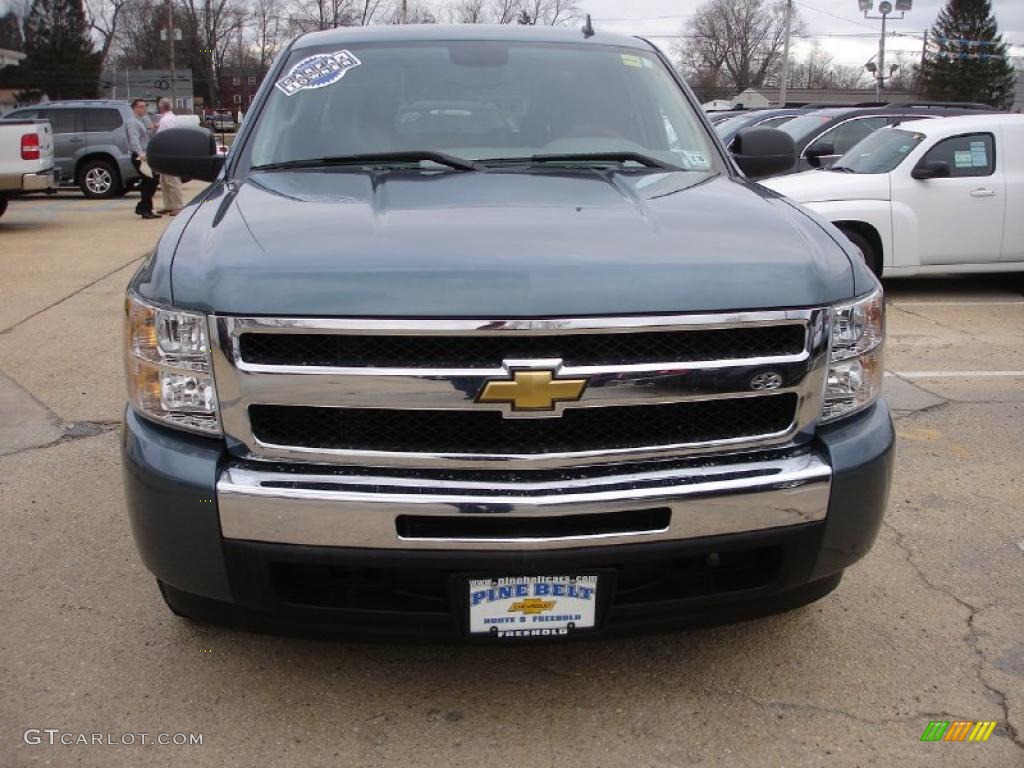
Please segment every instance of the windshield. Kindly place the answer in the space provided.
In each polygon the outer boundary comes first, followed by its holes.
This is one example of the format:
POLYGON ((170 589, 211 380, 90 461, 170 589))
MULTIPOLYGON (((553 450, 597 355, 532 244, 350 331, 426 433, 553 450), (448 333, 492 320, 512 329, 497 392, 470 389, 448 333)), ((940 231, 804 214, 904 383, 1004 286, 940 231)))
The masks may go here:
POLYGON ((689 171, 718 172, 722 163, 688 101, 657 56, 633 49, 571 44, 463 42, 363 44, 293 52, 258 119, 251 142, 250 165, 259 166, 358 156, 381 158, 396 153, 436 153, 467 161, 596 154, 644 156, 689 171))
POLYGON ((780 126, 779 129, 789 134, 798 145, 809 138, 823 126, 834 118, 830 115, 822 115, 813 114, 802 115, 791 120, 780 126))
POLYGON ((895 169, 924 138, 924 134, 891 128, 886 128, 872 133, 851 148, 837 163, 832 166, 832 170, 868 174, 887 173, 895 169))

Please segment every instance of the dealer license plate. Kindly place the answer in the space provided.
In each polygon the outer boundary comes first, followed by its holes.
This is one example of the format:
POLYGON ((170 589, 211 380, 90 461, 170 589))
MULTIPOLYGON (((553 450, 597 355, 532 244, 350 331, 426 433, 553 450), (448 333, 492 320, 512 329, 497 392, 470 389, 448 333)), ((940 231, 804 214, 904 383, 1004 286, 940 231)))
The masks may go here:
POLYGON ((598 575, 577 575, 573 576, 531 576, 468 580, 469 630, 473 636, 491 635, 503 638, 565 636, 580 630, 592 629, 596 627, 598 575))

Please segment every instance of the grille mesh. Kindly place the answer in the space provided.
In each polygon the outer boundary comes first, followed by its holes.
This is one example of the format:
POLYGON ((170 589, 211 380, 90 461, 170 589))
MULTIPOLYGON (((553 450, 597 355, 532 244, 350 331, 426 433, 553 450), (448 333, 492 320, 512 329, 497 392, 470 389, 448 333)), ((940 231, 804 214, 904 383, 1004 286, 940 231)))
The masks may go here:
POLYGON ((250 416, 254 437, 266 444, 333 450, 366 450, 399 452, 531 454, 631 448, 754 437, 786 430, 794 420, 797 398, 792 392, 777 395, 652 405, 568 409, 559 419, 507 419, 495 411, 446 411, 259 405, 250 405, 250 416))
POLYGON ((775 325, 760 327, 629 333, 533 335, 469 336, 398 336, 376 335, 245 333, 239 339, 241 357, 246 363, 271 365, 345 367, 367 367, 494 368, 507 359, 560 358, 568 365, 606 365, 696 361, 799 354, 805 347, 805 328, 801 325, 775 325))

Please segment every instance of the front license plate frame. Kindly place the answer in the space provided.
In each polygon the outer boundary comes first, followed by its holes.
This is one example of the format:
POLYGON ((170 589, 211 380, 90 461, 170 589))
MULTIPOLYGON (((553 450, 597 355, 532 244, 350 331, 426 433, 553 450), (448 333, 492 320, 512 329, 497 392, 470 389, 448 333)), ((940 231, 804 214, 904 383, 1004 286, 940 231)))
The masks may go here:
POLYGON ((562 639, 574 636, 598 633, 603 629, 604 619, 614 586, 612 573, 602 569, 583 569, 577 574, 517 574, 496 576, 492 574, 467 574, 456 579, 456 604, 464 606, 461 610, 464 632, 472 639, 491 639, 501 642, 544 639, 562 639), (584 598, 587 589, 592 591, 584 598))

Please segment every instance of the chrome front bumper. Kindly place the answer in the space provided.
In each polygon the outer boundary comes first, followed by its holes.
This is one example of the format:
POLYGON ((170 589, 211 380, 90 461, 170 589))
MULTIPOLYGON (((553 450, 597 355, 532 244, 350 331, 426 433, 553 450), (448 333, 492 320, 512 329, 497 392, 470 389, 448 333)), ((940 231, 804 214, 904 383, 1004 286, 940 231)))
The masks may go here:
POLYGON ((493 482, 483 473, 449 475, 444 479, 379 470, 340 470, 274 471, 239 462, 227 465, 216 484, 221 530, 224 538, 300 545, 409 550, 535 550, 679 540, 776 528, 825 519, 832 483, 832 469, 814 450, 804 448, 779 457, 748 459, 721 456, 714 462, 663 462, 605 467, 599 476, 567 475, 542 481, 493 482), (650 526, 650 516, 638 514, 635 529, 620 526, 613 532, 514 536, 486 534, 488 521, 520 519, 524 529, 543 530, 544 522, 581 514, 599 522, 601 515, 654 509, 669 510, 665 525, 650 526), (432 532, 473 519, 476 535, 402 535, 400 517, 430 518, 432 532))

